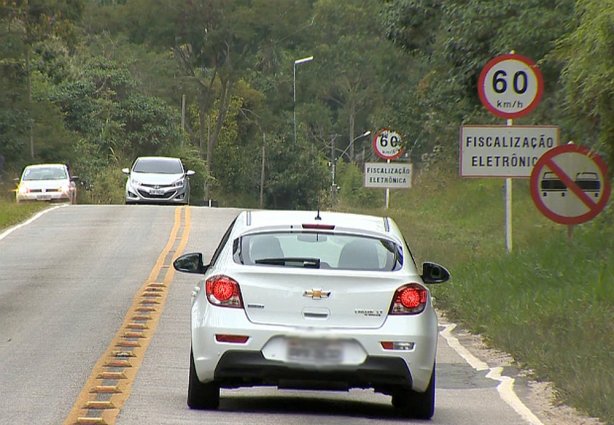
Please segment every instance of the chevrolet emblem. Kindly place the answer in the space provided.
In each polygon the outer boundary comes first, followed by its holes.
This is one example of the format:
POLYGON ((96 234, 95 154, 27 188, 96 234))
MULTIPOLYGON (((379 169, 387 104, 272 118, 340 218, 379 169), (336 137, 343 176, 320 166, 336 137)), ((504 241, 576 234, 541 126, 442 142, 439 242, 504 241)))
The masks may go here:
POLYGON ((329 291, 324 291, 320 289, 312 289, 314 290, 309 290, 304 292, 303 296, 306 297, 311 297, 312 299, 317 300, 330 297, 331 292, 329 291))

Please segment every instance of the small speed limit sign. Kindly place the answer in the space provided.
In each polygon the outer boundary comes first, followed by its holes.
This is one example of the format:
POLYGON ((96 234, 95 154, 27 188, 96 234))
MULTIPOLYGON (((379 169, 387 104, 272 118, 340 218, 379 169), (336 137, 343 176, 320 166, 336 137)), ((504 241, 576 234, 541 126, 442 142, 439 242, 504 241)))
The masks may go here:
POLYGON ((396 132, 386 129, 380 129, 375 135, 373 139, 373 147, 376 154, 381 158, 385 160, 392 160, 401 156, 403 152, 401 136, 396 132))
POLYGON ((506 54, 497 57, 488 62, 482 70, 478 83, 478 93, 481 101, 490 112, 499 117, 507 119, 514 119, 525 115, 532 111, 538 104, 543 92, 543 78, 541 72, 535 63, 530 59, 517 54, 506 54))

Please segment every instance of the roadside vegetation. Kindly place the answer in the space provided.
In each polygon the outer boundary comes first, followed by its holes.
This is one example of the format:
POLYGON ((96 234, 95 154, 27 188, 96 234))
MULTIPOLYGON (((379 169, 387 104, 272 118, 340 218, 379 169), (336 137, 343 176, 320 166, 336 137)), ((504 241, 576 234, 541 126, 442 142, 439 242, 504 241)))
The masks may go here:
POLYGON ((47 203, 24 203, 16 204, 13 191, 14 185, 12 184, 4 184, 0 181, 0 234, 6 228, 20 223, 28 219, 36 213, 49 206, 47 203))

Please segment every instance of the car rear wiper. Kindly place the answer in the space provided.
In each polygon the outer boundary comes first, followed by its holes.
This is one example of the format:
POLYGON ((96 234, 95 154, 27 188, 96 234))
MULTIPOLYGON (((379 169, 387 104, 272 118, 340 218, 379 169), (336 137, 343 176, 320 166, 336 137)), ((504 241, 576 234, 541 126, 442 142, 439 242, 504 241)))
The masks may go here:
POLYGON ((320 268, 320 260, 321 259, 317 258, 286 257, 288 258, 267 258, 255 260, 255 264, 272 265, 286 266, 293 267, 316 268, 320 268))

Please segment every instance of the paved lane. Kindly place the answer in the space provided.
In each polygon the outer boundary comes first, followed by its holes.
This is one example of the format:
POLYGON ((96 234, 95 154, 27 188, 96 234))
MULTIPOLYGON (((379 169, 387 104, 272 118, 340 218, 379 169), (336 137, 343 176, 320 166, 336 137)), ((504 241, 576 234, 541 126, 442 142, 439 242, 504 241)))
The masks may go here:
POLYGON ((16 230, 0 241, 0 423, 5 424, 61 424, 96 361, 116 331, 133 299, 136 290, 146 278, 167 238, 173 222, 174 208, 107 206, 87 206, 75 205, 54 209, 28 225, 16 230))

